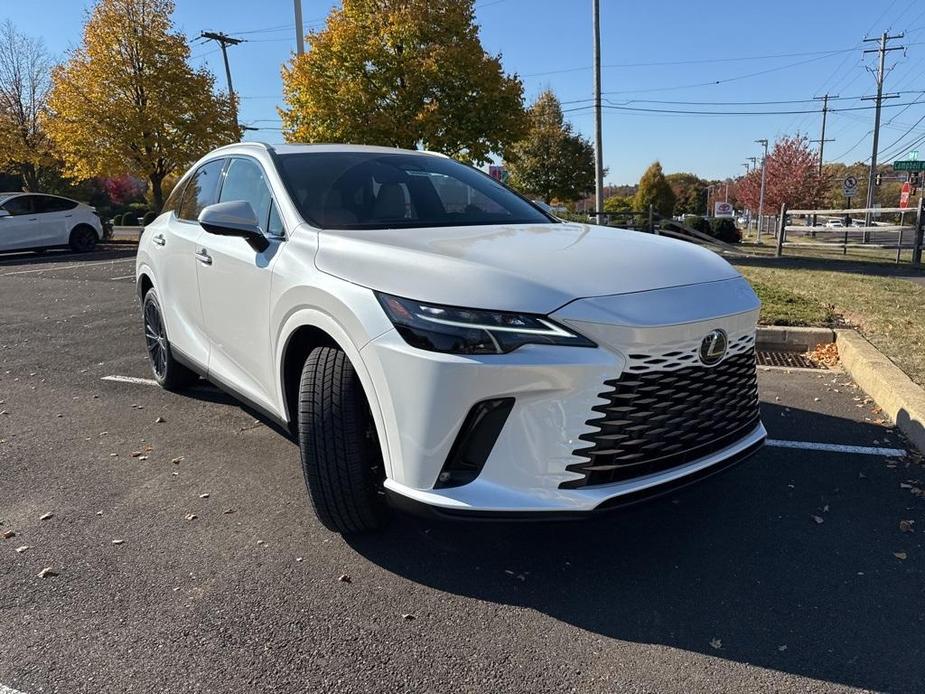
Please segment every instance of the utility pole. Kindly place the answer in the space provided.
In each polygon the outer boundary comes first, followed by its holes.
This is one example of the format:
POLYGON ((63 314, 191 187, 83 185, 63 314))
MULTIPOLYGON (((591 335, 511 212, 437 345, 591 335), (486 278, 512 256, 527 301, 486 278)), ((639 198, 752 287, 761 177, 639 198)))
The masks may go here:
POLYGON ((207 32, 203 31, 200 35, 201 38, 215 41, 219 43, 222 51, 229 95, 229 99, 232 110, 235 125, 238 130, 238 136, 240 139, 240 130, 238 124, 238 119, 236 99, 233 87, 231 73, 227 53, 227 46, 241 44, 245 39, 233 38, 221 32, 207 32))
POLYGON ((596 222, 600 224, 603 207, 603 168, 602 145, 601 100, 601 65, 600 42, 600 0, 592 0, 593 4, 594 81, 595 144, 595 206, 596 222))
POLYGON ((304 33, 302 13, 302 5, 301 0, 294 0, 295 25, 296 37, 296 51, 299 56, 304 55, 304 33))
POLYGON ((761 139, 754 141, 764 146, 764 153, 761 162, 761 175, 759 199, 759 204, 756 241, 759 243, 761 242, 761 236, 763 220, 763 210, 765 193, 766 175, 766 162, 768 151, 768 139, 761 139))
MULTIPOLYGON (((826 139, 825 135, 828 107, 828 102, 829 98, 839 98, 837 95, 833 96, 827 93, 821 97, 814 97, 814 100, 822 100, 823 104, 822 109, 822 114, 821 135, 819 140, 810 140, 811 143, 819 142, 819 158, 818 171, 820 182, 822 178, 823 170, 824 146, 826 142, 831 142, 835 139, 826 139)), ((811 226, 816 227, 816 214, 812 214, 811 226)), ((818 201, 814 201, 814 206, 818 204, 818 201)))
POLYGON ((875 97, 864 97, 864 100, 876 100, 872 152, 869 173, 867 203, 868 211, 865 216, 865 226, 870 226, 871 218, 870 208, 874 206, 876 197, 875 192, 875 181, 877 170, 877 161, 879 142, 879 135, 881 116, 881 106, 883 98, 897 98, 899 94, 883 95, 883 84, 885 76, 885 57, 887 52, 904 49, 904 46, 897 46, 887 47, 888 42, 895 39, 900 39, 904 37, 904 33, 890 36, 886 31, 878 39, 865 37, 864 42, 879 41, 879 47, 875 49, 866 49, 864 53, 879 53, 878 68, 876 74, 877 92, 875 97))

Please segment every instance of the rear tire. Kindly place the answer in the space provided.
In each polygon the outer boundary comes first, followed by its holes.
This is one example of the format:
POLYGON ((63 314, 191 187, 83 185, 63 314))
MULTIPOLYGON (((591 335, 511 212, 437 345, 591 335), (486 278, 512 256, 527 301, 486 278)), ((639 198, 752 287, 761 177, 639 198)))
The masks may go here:
POLYGON ((326 528, 344 534, 353 534, 377 530, 389 517, 382 487, 384 472, 378 439, 369 406, 355 369, 343 351, 334 347, 318 347, 311 351, 303 367, 300 384, 298 410, 298 430, 302 467, 312 505, 317 516, 326 528))
POLYGON ((147 291, 143 300, 143 318, 146 344, 150 366, 155 379, 162 388, 172 391, 180 390, 194 383, 199 377, 192 371, 175 360, 166 333, 166 329, 158 299, 153 287, 147 291))
POLYGON ((69 245, 72 251, 80 253, 93 251, 99 240, 95 229, 87 225, 79 225, 71 231, 69 239, 69 245))

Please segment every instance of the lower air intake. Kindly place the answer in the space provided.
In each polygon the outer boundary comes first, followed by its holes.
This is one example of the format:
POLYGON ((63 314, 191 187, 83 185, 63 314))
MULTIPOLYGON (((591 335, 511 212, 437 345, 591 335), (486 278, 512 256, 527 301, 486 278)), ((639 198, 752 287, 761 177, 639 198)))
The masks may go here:
POLYGON ((698 365, 670 371, 652 371, 645 373, 625 373, 619 378, 604 382, 609 389, 600 395, 607 403, 592 408, 601 415, 587 421, 599 430, 580 436, 591 446, 575 449, 574 455, 584 457, 585 461, 568 466, 567 470, 584 475, 581 479, 563 482, 559 487, 569 489, 619 482, 660 472, 695 461, 729 446, 749 433, 759 422, 759 415, 755 351, 751 350, 728 357, 714 367, 698 365))

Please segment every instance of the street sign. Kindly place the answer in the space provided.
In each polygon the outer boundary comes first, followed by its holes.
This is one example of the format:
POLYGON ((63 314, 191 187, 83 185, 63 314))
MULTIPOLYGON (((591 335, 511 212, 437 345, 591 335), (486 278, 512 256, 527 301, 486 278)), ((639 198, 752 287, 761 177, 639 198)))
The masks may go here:
POLYGON ((893 162, 893 171, 925 171, 925 160, 897 160, 893 162))
POLYGON ((843 182, 843 193, 844 197, 849 198, 853 197, 857 194, 858 179, 854 176, 846 176, 843 182))
POLYGON ((903 184, 901 189, 900 204, 900 208, 907 209, 909 205, 911 194, 911 185, 908 181, 903 184))
POLYGON ((727 202, 715 202, 714 207, 714 217, 719 218, 729 218, 734 217, 734 208, 732 204, 727 202))

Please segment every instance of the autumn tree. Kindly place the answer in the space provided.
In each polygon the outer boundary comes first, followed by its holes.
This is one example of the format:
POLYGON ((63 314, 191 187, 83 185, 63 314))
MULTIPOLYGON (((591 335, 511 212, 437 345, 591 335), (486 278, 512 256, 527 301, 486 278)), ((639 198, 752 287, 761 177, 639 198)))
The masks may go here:
POLYGON ((54 164, 50 141, 43 126, 43 121, 50 84, 51 61, 42 41, 20 34, 8 19, 0 27, 0 166, 19 175, 26 191, 40 190, 43 170, 54 164))
MULTIPOLYGON (((779 209, 783 202, 791 208, 812 208, 823 200, 827 185, 819 173, 818 152, 810 147, 807 137, 798 135, 784 137, 776 141, 766 160, 764 214, 772 214, 779 209)), ((759 166, 739 180, 737 186, 737 199, 754 212, 759 210, 761 171, 759 166)))
POLYGON ((49 104, 52 114, 46 126, 64 160, 67 173, 74 177, 113 176, 131 172, 149 182, 154 209, 162 208, 164 178, 183 169, 213 148, 239 139, 228 97, 213 92, 214 78, 206 69, 194 70, 188 65, 189 47, 184 35, 174 30, 171 17, 175 7, 172 0, 99 0, 84 25, 82 46, 70 52, 66 63, 53 71, 49 104))
POLYGON ((571 124, 565 121, 559 100, 551 90, 543 91, 527 111, 527 131, 525 137, 513 145, 508 152, 505 161, 511 175, 510 184, 521 191, 539 196, 547 203, 554 199, 564 202, 576 200, 594 189, 594 149, 587 139, 573 132, 571 124))
POLYGON ((665 177, 675 194, 676 200, 674 211, 677 214, 702 215, 706 214, 706 190, 709 183, 695 174, 682 172, 669 174, 665 177))
POLYGON ((633 212, 633 198, 628 196, 620 195, 612 195, 605 199, 603 207, 604 212, 612 214, 633 212))
POLYGON ((637 211, 647 211, 651 204, 655 211, 664 216, 672 215, 676 200, 675 194, 665 177, 660 162, 656 161, 646 170, 640 180, 638 189, 634 198, 634 206, 637 211))
POLYGON ((522 84, 517 77, 504 74, 499 56, 488 55, 483 49, 474 20, 473 0, 345 0, 328 15, 325 28, 306 36, 310 48, 283 67, 283 91, 286 108, 279 109, 286 141, 360 143, 412 148, 419 146, 478 164, 486 162, 491 152, 502 153, 523 134, 522 84))

